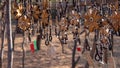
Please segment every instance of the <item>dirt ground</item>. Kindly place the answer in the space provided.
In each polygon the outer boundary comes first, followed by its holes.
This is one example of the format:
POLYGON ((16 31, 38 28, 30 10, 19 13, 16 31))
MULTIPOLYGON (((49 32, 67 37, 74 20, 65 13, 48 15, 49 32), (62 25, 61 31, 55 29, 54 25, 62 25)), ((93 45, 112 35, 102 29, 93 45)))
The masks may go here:
MULTIPOLYGON (((68 35, 68 42, 67 40, 68 44, 66 45, 64 45, 65 53, 62 53, 62 49, 59 41, 56 36, 53 36, 53 39, 51 43, 49 43, 53 46, 54 50, 55 51, 51 52, 50 46, 51 45, 47 46, 44 44, 44 40, 42 40, 41 50, 37 51, 33 53, 30 50, 30 44, 29 46, 30 42, 29 44, 25 44, 24 46, 25 50, 25 68, 71 68, 72 54, 72 50, 73 44, 72 35, 70 35, 72 34, 68 35)), ((22 68, 22 42, 23 40, 21 35, 19 34, 18 33, 15 41, 15 48, 13 60, 14 61, 13 64, 13 68, 22 68)), ((120 66, 120 50, 119 52, 120 48, 120 37, 114 36, 114 53, 113 55, 115 60, 116 68, 119 68, 120 66)), ((5 40, 4 50, 4 54, 3 65, 2 64, 3 68, 7 68, 7 41, 5 40)), ((84 66, 86 62, 87 61, 83 58, 85 57, 81 57, 80 61, 78 63, 76 68, 85 68, 84 66)), ((82 44, 79 46, 83 46, 84 34, 80 36, 82 44)), ((90 42, 90 46, 91 44, 92 46, 93 36, 91 33, 89 44, 90 42)), ((35 37, 33 37, 32 40, 33 41, 37 38, 35 37)), ((76 58, 79 54, 80 55, 77 51, 76 58)), ((0 43, 1 45, 1 40, 0 43)), ((102 68, 104 67, 99 67, 102 68)), ((95 68, 97 68, 96 66, 95 68)))

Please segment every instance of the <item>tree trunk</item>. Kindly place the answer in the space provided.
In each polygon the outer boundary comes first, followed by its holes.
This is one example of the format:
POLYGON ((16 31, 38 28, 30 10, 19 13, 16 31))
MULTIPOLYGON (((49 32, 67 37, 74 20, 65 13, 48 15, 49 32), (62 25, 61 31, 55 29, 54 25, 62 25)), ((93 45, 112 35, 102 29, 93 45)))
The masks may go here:
POLYGON ((76 45, 76 40, 74 40, 74 46, 72 56, 72 68, 75 68, 75 59, 76 47, 77 43, 76 45))
POLYGON ((13 62, 13 47, 12 34, 11 21, 11 0, 6 0, 6 11, 5 18, 5 22, 7 25, 7 29, 6 33, 7 31, 7 35, 8 47, 8 67, 6 68, 12 68, 13 62))
POLYGON ((5 34, 5 24, 1 25, 3 26, 2 34, 1 38, 2 36, 1 40, 2 42, 1 47, 0 60, 0 68, 2 68, 3 55, 4 51, 4 46, 5 34))
POLYGON ((96 47, 96 43, 99 37, 98 38, 99 34, 99 31, 97 30, 95 30, 95 34, 93 43, 92 50, 91 50, 90 54, 93 60, 93 58, 95 53, 96 47))
POLYGON ((73 7, 77 6, 75 4, 75 0, 73 0, 73 7))
POLYGON ((24 46, 25 42, 25 33, 23 34, 23 38, 22 49, 23 53, 22 60, 22 68, 25 68, 25 62, 24 64, 25 60, 25 49, 24 48, 25 44, 24 46))

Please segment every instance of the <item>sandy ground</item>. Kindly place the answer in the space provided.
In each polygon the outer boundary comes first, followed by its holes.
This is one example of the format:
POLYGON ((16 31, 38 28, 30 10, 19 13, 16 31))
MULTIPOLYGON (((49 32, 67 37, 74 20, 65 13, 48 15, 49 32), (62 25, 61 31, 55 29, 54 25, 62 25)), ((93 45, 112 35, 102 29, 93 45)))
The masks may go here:
MULTIPOLYGON (((33 53, 30 50, 30 44, 29 46, 30 42, 29 44, 25 44, 24 46, 25 50, 25 68, 71 68, 72 54, 72 48, 73 44, 72 35, 69 35, 68 38, 70 40, 66 41, 69 43, 66 45, 64 45, 65 51, 64 55, 62 52, 62 49, 59 41, 56 36, 53 36, 54 39, 52 40, 51 45, 53 45, 53 46, 55 50, 52 54, 50 51, 52 49, 48 49, 50 48, 50 46, 46 46, 44 43, 44 40, 42 40, 41 50, 37 51, 33 53)), ((12 61, 14 61, 13 64, 13 68, 22 68, 22 42, 23 40, 21 35, 17 35, 15 42, 14 60, 12 61)), ((114 53, 113 55, 115 60, 116 68, 119 68, 120 66, 120 50, 119 52, 120 48, 120 37, 118 37, 114 36, 114 53)), ((7 51, 8 49, 7 42, 5 39, 4 51, 3 66, 2 64, 3 68, 7 68, 7 51)), ((85 61, 84 57, 81 57, 81 58, 77 65, 77 68, 84 68, 85 62, 85 61)), ((84 34, 80 36, 82 44, 79 46, 83 46, 84 36, 84 34)), ((91 44, 92 46, 93 36, 91 33, 89 44, 90 42, 90 46, 91 44)), ((34 37, 33 36, 32 41, 36 39, 36 37, 34 37)), ((77 51, 77 55, 76 58, 79 54, 77 51)), ((1 45, 1 40, 0 43, 1 45)), ((102 68, 104 67, 99 67, 102 68)))

